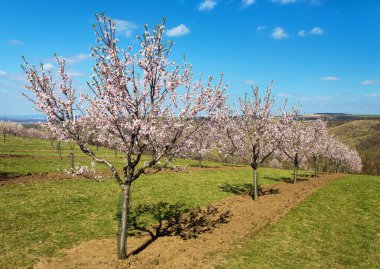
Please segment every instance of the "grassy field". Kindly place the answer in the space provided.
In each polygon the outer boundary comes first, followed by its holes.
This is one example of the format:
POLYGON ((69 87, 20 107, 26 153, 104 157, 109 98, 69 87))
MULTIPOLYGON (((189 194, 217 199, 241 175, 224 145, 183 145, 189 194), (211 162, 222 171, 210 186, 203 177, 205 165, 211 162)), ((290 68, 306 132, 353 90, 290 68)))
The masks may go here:
POLYGON ((258 234, 253 236, 246 242, 240 242, 239 247, 227 257, 227 261, 219 268, 380 268, 380 178, 368 176, 349 176, 341 180, 332 183, 315 193, 274 225, 267 227, 258 234))
MULTIPOLYGON (((8 267, 31 266, 40 258, 57 255, 60 249, 71 247, 79 242, 91 239, 97 239, 115 236, 117 229, 117 218, 119 195, 119 188, 113 180, 108 180, 100 183, 84 179, 69 179, 65 180, 18 184, 8 184, 0 187, 0 268, 8 267)), ((192 171, 179 173, 167 172, 144 176, 134 183, 132 191, 132 205, 164 201, 171 203, 182 202, 192 208, 209 204, 220 199, 233 195, 225 185, 242 186, 251 182, 252 175, 251 169, 246 167, 226 167, 222 164, 206 162, 206 165, 220 168, 212 169, 197 169, 192 171)), ((68 169, 68 145, 62 147, 63 158, 58 158, 49 141, 34 140, 11 137, 11 141, 0 147, 0 156, 6 156, 0 159, 0 174, 22 174, 46 172, 57 172, 57 167, 68 169)), ((260 169, 262 185, 273 183, 275 179, 291 177, 291 171, 270 169, 260 169)), ((100 149, 103 155, 113 156, 118 165, 122 164, 121 158, 115 158, 113 152, 104 149, 100 149)), ((176 163, 182 165, 186 164, 193 165, 198 162, 189 160, 177 160, 176 163)), ((75 154, 81 162, 89 162, 77 149, 75 154)))
MULTIPOLYGON (((69 157, 70 151, 70 143, 61 143, 61 156, 58 156, 57 149, 57 143, 46 140, 25 138, 11 136, 7 136, 7 142, 4 144, 1 139, 0 148, 0 177, 10 177, 30 174, 52 172, 62 172, 70 169, 70 161, 69 157)), ((121 168, 123 164, 122 153, 100 147, 97 149, 94 145, 89 147, 100 157, 105 157, 113 163, 117 168, 121 168)), ((74 146, 74 162, 83 165, 90 165, 91 159, 87 156, 76 146, 74 146)), ((183 165, 197 166, 199 161, 193 160, 187 160, 177 159, 171 165, 185 166, 183 165)), ((225 164, 214 162, 203 162, 202 165, 210 167, 223 167, 225 164)), ((98 170, 108 170, 103 166, 98 166, 98 170)), ((143 156, 142 161, 147 160, 147 156, 143 156)))

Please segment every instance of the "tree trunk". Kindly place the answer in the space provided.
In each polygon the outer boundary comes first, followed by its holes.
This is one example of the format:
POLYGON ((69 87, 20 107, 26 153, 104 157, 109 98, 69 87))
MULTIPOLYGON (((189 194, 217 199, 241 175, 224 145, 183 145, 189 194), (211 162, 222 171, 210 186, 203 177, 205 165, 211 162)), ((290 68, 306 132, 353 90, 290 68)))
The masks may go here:
POLYGON ((315 168, 314 166, 315 170, 315 178, 319 177, 318 176, 318 158, 316 157, 314 157, 314 164, 315 168))
POLYGON ((298 165, 299 165, 298 154, 298 153, 295 154, 294 163, 294 174, 293 183, 296 183, 297 181, 298 165))
POLYGON ((57 153, 60 158, 61 156, 61 149, 60 140, 57 144, 57 153))
POLYGON ((130 201, 130 193, 131 183, 127 181, 126 185, 122 186, 122 198, 121 216, 121 220, 119 226, 118 250, 117 253, 119 259, 126 259, 127 257, 127 247, 128 225, 129 209, 130 201))
POLYGON ((97 142, 96 147, 97 152, 99 148, 99 144, 97 142))
POLYGON ((254 201, 258 201, 258 176, 257 169, 253 169, 253 190, 252 197, 254 201))
POLYGON ((3 132, 3 142, 5 145, 6 141, 6 134, 7 133, 3 132))
POLYGON ((74 154, 72 149, 71 148, 70 155, 70 169, 72 175, 74 172, 74 154))
POLYGON ((327 169, 327 174, 330 174, 330 163, 331 162, 327 161, 327 167, 326 171, 327 169))

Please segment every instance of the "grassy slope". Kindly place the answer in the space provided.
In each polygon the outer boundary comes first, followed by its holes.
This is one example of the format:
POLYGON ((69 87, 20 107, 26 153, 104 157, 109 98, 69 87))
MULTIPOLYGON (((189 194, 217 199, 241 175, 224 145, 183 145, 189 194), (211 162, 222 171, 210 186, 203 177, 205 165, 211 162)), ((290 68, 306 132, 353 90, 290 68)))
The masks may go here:
POLYGON ((260 234, 253 236, 246 242, 241 244, 240 249, 233 252, 227 257, 227 263, 220 268, 380 268, 380 213, 379 209, 380 199, 380 178, 368 176, 349 176, 344 179, 330 183, 329 185, 315 193, 277 223, 264 229, 260 234))
MULTIPOLYGON (((353 121, 349 121, 339 125, 335 126, 334 125, 329 128, 329 131, 338 137, 338 139, 351 146, 356 148, 359 152, 362 158, 364 166, 363 172, 369 174, 378 174, 380 171, 380 120, 355 120, 353 121)), ((338 124, 341 122, 330 122, 330 124, 338 124)))
MULTIPOLYGON (((5 185, 1 187, 0 196, 0 268, 32 265, 39 257, 56 255, 59 249, 70 247, 79 242, 85 240, 114 236, 117 229, 116 215, 119 196, 119 189, 113 180, 99 183, 87 180, 73 179, 60 181, 52 181, 29 184, 5 185)), ((213 163, 206 164, 219 166, 219 169, 209 170, 199 169, 190 173, 161 173, 145 176, 134 183, 132 193, 132 203, 135 204, 163 201, 174 203, 180 201, 191 207, 206 205, 233 194, 225 191, 220 187, 225 183, 241 185, 251 182, 251 169, 243 167, 225 169, 222 164, 213 163)), ((48 141, 32 140, 23 141, 18 138, 13 138, 11 142, 0 148, 0 155, 13 154, 19 158, 6 158, 0 159, 0 173, 17 173, 21 174, 50 171, 55 171, 57 165, 61 164, 68 169, 68 159, 59 160, 51 149, 48 141), (51 156, 48 158, 31 158, 30 156, 40 157, 51 156)), ((291 172, 286 170, 262 169, 260 172, 263 184, 269 184, 276 178, 291 177, 291 172)), ((194 161, 178 160, 179 164, 194 164, 194 161)), ((103 155, 113 156, 113 152, 104 150, 103 155)), ((67 146, 63 154, 68 153, 67 146)), ((75 155, 80 156, 79 151, 75 155)), ((118 160, 119 166, 122 160, 118 160)))

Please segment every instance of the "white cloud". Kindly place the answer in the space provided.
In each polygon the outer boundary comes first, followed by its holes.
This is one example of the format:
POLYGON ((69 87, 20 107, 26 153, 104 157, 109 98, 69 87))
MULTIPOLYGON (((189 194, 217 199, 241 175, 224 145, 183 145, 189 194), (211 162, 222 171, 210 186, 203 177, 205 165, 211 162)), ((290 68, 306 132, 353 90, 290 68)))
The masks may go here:
POLYGON ((365 85, 376 85, 380 84, 380 80, 376 80, 377 79, 373 80, 365 80, 360 84, 365 85))
POLYGON ((0 70, 0 77, 5 77, 7 74, 7 72, 0 70))
POLYGON ((129 37, 132 35, 133 30, 135 30, 138 28, 135 22, 124 20, 113 20, 115 21, 116 33, 122 35, 129 37))
POLYGON ((199 4, 198 9, 198 10, 203 11, 208 10, 212 10, 217 4, 217 2, 213 0, 205 0, 199 4))
POLYGON ((250 85, 254 85, 257 83, 253 80, 246 80, 245 82, 244 80, 244 84, 250 85))
POLYGON ((322 35, 324 34, 324 30, 320 27, 316 26, 317 27, 313 27, 309 32, 307 32, 304 30, 302 30, 298 31, 297 35, 301 37, 305 37, 309 35, 322 35))
POLYGON ((256 0, 242 0, 242 5, 244 8, 249 6, 255 3, 256 0))
POLYGON ((299 31, 298 31, 297 35, 303 37, 305 37, 307 34, 305 30, 301 30, 299 31))
POLYGON ((310 32, 311 35, 321 35, 325 32, 324 31, 322 28, 318 27, 313 27, 310 32))
POLYGON ((273 0, 271 1, 275 3, 286 4, 291 4, 297 2, 297 0, 273 0))
POLYGON ((380 93, 374 93, 370 94, 365 94, 362 96, 367 97, 380 97, 380 93))
POLYGON ((274 39, 283 39, 288 37, 288 35, 282 27, 275 27, 271 35, 274 39))
POLYGON ((320 0, 272 0, 273 3, 278 3, 283 5, 290 4, 299 3, 297 2, 307 3, 311 5, 319 5, 321 3, 320 0))
POLYGON ((333 98, 330 96, 304 96, 306 97, 301 97, 300 100, 307 101, 325 101, 330 100, 333 98))
POLYGON ((262 31, 266 29, 268 27, 264 25, 260 26, 259 25, 256 29, 258 30, 256 31, 262 31))
POLYGON ((291 95, 284 93, 279 93, 278 96, 281 97, 288 97, 291 95))
POLYGON ((21 45, 24 43, 22 41, 15 39, 10 39, 12 40, 8 40, 8 44, 11 45, 21 45))
POLYGON ((67 74, 71 77, 80 77, 85 75, 81 72, 75 71, 68 71, 67 74))
POLYGON ((64 59, 65 59, 66 62, 70 64, 72 64, 82 61, 87 60, 91 58, 91 56, 92 55, 88 54, 81 53, 76 55, 70 56, 65 56, 67 57, 61 56, 60 57, 64 59))
POLYGON ((340 78, 335 76, 324 76, 326 77, 322 77, 321 80, 328 81, 335 81, 340 80, 340 78))
POLYGON ((55 66, 54 65, 50 63, 45 63, 47 64, 43 64, 43 68, 46 70, 51 70, 55 68, 55 66))
POLYGON ((190 33, 190 29, 185 26, 184 24, 181 24, 177 26, 167 30, 166 35, 170 37, 173 37, 182 36, 190 33))

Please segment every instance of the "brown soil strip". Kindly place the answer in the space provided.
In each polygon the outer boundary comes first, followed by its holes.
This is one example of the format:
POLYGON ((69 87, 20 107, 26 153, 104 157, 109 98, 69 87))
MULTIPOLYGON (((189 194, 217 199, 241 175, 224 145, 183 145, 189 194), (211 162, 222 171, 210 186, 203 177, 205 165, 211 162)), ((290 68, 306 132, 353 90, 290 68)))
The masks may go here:
MULTIPOLYGON (((61 268, 140 268, 148 269, 153 268, 213 268, 222 262, 225 255, 231 250, 238 247, 239 243, 253 233, 257 232, 265 226, 275 222, 301 201, 327 183, 343 176, 344 175, 330 175, 319 178, 301 181, 296 184, 282 183, 271 185, 271 189, 279 190, 278 194, 261 196, 258 202, 254 202, 249 196, 236 196, 224 199, 214 204, 221 212, 230 211, 232 215, 228 223, 219 226, 210 232, 202 234, 194 239, 184 240, 177 236, 160 237, 137 255, 133 255, 126 261, 117 261, 116 256, 116 239, 92 240, 81 244, 74 248, 64 251, 62 256, 42 261, 33 268, 41 269, 52 268, 56 269, 61 268)), ((128 244, 128 251, 133 252, 150 239, 147 235, 138 237, 130 237, 128 244)))

